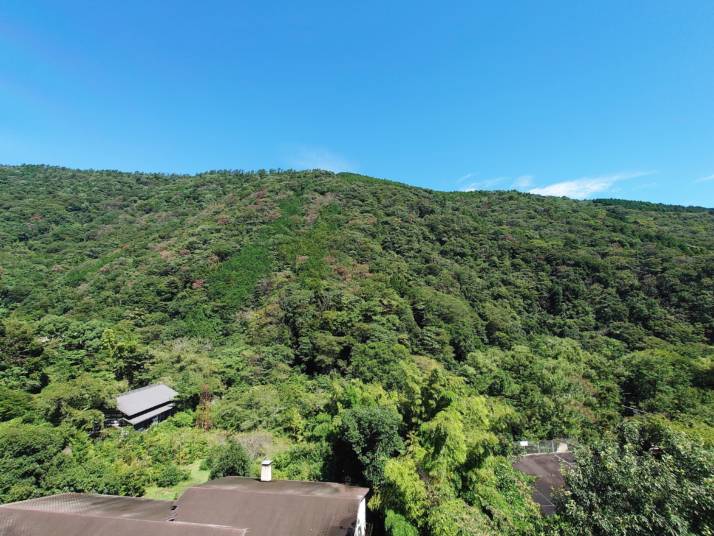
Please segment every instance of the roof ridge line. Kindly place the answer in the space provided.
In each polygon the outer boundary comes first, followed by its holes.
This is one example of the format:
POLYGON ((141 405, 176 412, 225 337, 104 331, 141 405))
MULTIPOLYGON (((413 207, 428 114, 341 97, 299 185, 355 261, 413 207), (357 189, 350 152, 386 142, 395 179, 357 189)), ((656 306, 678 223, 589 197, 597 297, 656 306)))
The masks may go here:
MULTIPOLYGON (((219 486, 206 486, 200 485, 189 487, 186 491, 193 489, 198 489, 206 491, 221 491, 238 493, 259 494, 268 494, 284 496, 309 497, 314 497, 320 499, 330 499, 334 500, 338 499, 345 500, 355 500, 357 497, 346 494, 334 495, 326 495, 306 493, 296 493, 292 492, 288 493, 278 490, 254 490, 230 489, 219 486)), ((180 507, 180 506, 177 507, 177 511, 180 507)))

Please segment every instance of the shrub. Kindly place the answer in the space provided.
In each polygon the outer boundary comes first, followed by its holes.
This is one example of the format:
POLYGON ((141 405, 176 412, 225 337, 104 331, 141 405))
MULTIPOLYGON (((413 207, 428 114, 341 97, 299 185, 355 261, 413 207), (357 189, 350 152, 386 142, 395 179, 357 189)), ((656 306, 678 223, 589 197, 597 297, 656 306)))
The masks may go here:
POLYGON ((189 472, 172 463, 168 463, 159 467, 155 474, 154 481, 157 486, 164 487, 168 487, 173 486, 182 481, 187 480, 190 476, 189 472))
POLYGON ((250 471, 251 461, 244 447, 232 438, 229 438, 226 443, 213 448, 210 453, 203 466, 210 471, 210 478, 212 479, 227 476, 247 476, 250 471))
POLYGON ((4 421, 23 416, 26 413, 31 410, 31 396, 23 391, 8 388, 4 386, 0 386, 0 421, 4 421))
POLYGON ((386 533, 390 536, 418 536, 418 530, 407 521, 405 517, 389 509, 386 514, 385 523, 386 533))

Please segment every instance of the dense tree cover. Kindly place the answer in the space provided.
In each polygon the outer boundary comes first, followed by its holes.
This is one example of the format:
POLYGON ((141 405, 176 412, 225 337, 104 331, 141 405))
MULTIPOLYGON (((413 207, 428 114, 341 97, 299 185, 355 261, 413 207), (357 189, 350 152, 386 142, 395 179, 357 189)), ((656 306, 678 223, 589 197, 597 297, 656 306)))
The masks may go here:
POLYGON ((592 535, 632 534, 636 535, 659 534, 714 534, 714 453, 693 443, 684 435, 672 432, 666 425, 653 419, 628 421, 618 426, 613 436, 579 451, 574 469, 567 474, 567 488, 559 497, 561 515, 568 533, 592 535))
POLYGON ((591 533, 656 534, 663 526, 673 534, 705 533, 707 506, 676 495, 666 502, 669 517, 648 525, 637 521, 657 507, 672 478, 688 478, 691 493, 706 492, 711 483, 710 455, 714 442, 714 213, 708 210, 605 200, 584 202, 507 192, 440 193, 354 175, 323 172, 214 172, 185 176, 21 166, 0 169, 0 502, 67 490, 141 495, 148 486, 170 486, 188 477, 187 466, 200 461, 214 474, 256 474, 261 456, 271 455, 277 478, 338 480, 369 485, 375 490, 369 504, 376 524, 392 535, 570 533, 586 526, 591 533), (584 450, 556 521, 544 521, 530 498, 528 479, 510 467, 514 440, 571 437, 592 448, 584 450), (103 428, 116 393, 158 380, 178 390, 182 413, 144 433, 103 428), (618 510, 610 504, 620 491, 608 487, 626 477, 627 462, 640 478, 664 479, 655 491, 641 484, 642 499, 618 510), (193 427, 201 392, 211 392, 210 432, 193 427), (595 489, 603 497, 597 519, 582 521, 595 489), (629 423, 632 414, 658 414, 657 429, 629 423), (671 447, 683 432, 692 447, 671 447), (654 443, 664 457, 648 453, 654 443))

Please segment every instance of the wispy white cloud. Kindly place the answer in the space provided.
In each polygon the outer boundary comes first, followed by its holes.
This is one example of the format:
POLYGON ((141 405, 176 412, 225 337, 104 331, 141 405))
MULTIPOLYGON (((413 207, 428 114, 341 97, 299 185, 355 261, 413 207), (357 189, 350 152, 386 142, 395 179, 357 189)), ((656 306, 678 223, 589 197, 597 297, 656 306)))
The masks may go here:
POLYGON ((714 174, 712 175, 711 175, 699 178, 695 180, 695 183, 699 183, 706 182, 714 181, 714 174))
POLYGON ((481 179, 477 181, 471 182, 465 185, 461 189, 461 191, 468 192, 478 190, 491 189, 507 180, 507 177, 498 177, 494 178, 481 179))
POLYGON ((346 171, 356 171, 358 167, 355 162, 349 160, 342 156, 323 147, 300 147, 290 159, 290 165, 297 169, 321 169, 335 172, 346 171))
POLYGON ((511 188, 518 190, 524 190, 530 187, 533 183, 534 177, 530 175, 523 175, 516 178, 513 182, 511 188))
MULTIPOLYGON (((501 189, 510 188, 520 190, 525 190, 533 184, 533 175, 522 175, 515 178, 505 176, 490 178, 485 178, 470 182, 459 189, 463 191, 487 190, 496 188, 501 189)), ((476 177, 477 173, 469 173, 458 179, 457 183, 461 183, 469 179, 476 177)))
POLYGON ((541 187, 531 189, 530 193, 548 196, 569 197, 577 199, 585 199, 595 194, 609 190, 619 181, 651 175, 655 173, 654 171, 636 171, 632 172, 623 172, 607 175, 592 177, 585 177, 573 180, 559 182, 541 187))
POLYGON ((470 172, 458 178, 456 182, 458 183, 462 183, 477 176, 478 174, 474 172, 470 172))

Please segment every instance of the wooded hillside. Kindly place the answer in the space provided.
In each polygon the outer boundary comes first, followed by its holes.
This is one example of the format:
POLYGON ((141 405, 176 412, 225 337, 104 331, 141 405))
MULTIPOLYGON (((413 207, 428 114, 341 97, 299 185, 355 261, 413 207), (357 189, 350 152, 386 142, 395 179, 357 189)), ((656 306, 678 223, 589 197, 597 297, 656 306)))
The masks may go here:
MULTIPOLYGON (((700 494, 712 491, 714 420, 714 210, 611 200, 579 201, 509 192, 436 192, 351 174, 319 171, 251 173, 216 171, 190 176, 74 170, 40 166, 0 167, 0 420, 0 502, 68 490, 141 495, 150 486, 169 486, 188 478, 187 467, 200 460, 209 468, 227 450, 245 450, 253 465, 265 454, 273 455, 278 477, 362 482, 376 490, 370 504, 378 525, 385 521, 387 534, 534 534, 585 530, 577 513, 589 481, 582 473, 556 519, 544 521, 531 501, 526 478, 510 467, 514 440, 568 437, 585 444, 621 445, 636 441, 622 429, 639 423, 659 444, 691 449, 675 458, 675 473, 695 457, 703 472, 685 475, 700 494), (162 380, 178 391, 183 412, 143 434, 99 430, 117 392, 162 380), (205 385, 213 396, 210 432, 194 428, 195 409, 205 385)), ((714 530, 714 506, 680 498, 669 514, 644 534, 714 530)), ((602 535, 634 521, 608 511, 609 524, 586 529, 602 535)), ((653 455, 642 439, 639 457, 653 455)))

